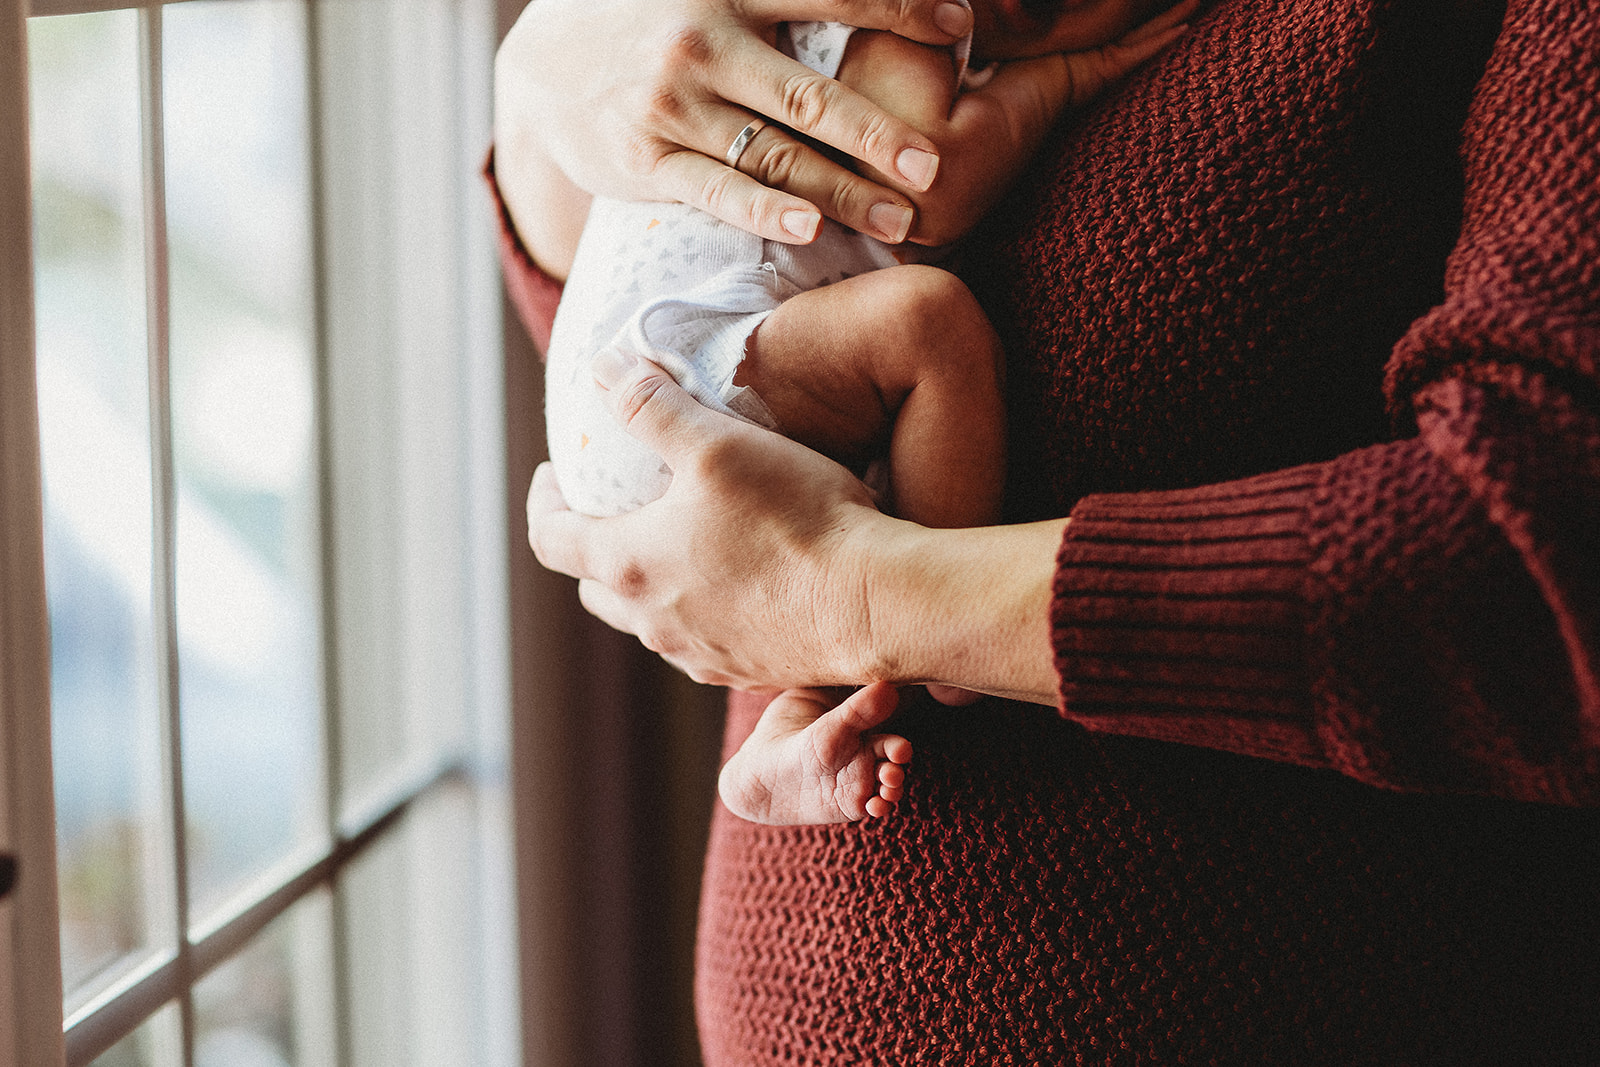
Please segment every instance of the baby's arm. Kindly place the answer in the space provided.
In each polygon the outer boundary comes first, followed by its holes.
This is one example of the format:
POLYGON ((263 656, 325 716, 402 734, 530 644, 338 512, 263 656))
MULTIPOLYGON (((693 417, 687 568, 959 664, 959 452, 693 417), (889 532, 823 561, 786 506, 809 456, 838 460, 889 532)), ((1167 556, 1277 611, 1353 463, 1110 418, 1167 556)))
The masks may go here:
POLYGON ((919 210, 909 240, 935 246, 953 241, 973 226, 1021 171, 1063 109, 1088 103, 1108 85, 1166 47, 1187 28, 1183 22, 1196 10, 1194 0, 1186 0, 1114 42, 1089 51, 1056 53, 1005 63, 985 86, 968 92, 956 92, 954 63, 948 49, 931 48, 885 32, 859 30, 852 36, 837 77, 840 81, 931 137, 941 148, 941 168, 930 190, 919 193, 899 185, 890 176, 863 169, 864 175, 897 187, 912 198, 919 210))
POLYGON ((735 382, 752 388, 765 402, 785 435, 850 465, 887 451, 890 499, 884 503, 901 517, 929 527, 985 526, 998 520, 1004 480, 1005 417, 1001 391, 1003 356, 998 338, 970 291, 953 275, 928 265, 903 265, 866 273, 792 297, 771 313, 749 339, 735 382))

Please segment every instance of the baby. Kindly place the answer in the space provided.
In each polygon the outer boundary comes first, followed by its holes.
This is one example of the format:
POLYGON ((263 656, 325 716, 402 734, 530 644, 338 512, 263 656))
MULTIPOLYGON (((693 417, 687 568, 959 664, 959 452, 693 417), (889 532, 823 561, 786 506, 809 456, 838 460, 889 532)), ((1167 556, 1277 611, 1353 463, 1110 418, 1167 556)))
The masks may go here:
MULTIPOLYGON (((596 353, 614 345, 656 361, 702 404, 786 434, 864 474, 887 510, 925 526, 981 526, 998 520, 1004 465, 1003 354, 993 330, 971 293, 955 276, 926 263, 939 252, 915 243, 891 245, 825 220, 813 242, 800 247, 765 241, 685 205, 594 200, 554 324, 547 364, 546 416, 551 458, 567 505, 590 515, 610 515, 638 508, 664 493, 672 475, 659 458, 620 429, 606 411, 589 369, 596 353)), ((983 150, 951 158, 920 204, 925 225, 915 241, 949 241, 971 227, 1021 169, 1056 115, 1167 46, 1195 6, 1190 0, 1119 38, 1149 0, 1098 0, 1025 31, 999 27, 993 10, 975 10, 976 36, 953 49, 934 49, 888 34, 827 23, 789 24, 779 45, 803 64, 841 82, 923 131, 982 133, 983 150), (965 67, 970 50, 1032 57, 972 76, 965 67), (1095 51, 1054 52, 1063 39, 1082 49, 1110 44, 1095 51), (1084 34, 1061 23, 1080 18, 1084 34)), ((900 797, 912 745, 902 737, 871 732, 892 714, 895 700, 878 686, 872 699, 848 700, 834 708, 827 698, 776 701, 720 776, 723 803, 745 819, 780 824, 840 822, 887 814, 900 797)))

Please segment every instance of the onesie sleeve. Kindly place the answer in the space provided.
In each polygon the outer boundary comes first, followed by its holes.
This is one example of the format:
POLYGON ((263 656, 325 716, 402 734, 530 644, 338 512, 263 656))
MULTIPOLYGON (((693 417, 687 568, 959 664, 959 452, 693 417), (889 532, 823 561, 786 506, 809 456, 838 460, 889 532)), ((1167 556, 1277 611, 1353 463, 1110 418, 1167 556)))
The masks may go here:
POLYGON ((1567 805, 1600 804, 1600 107, 1600 9, 1582 1, 1513 0, 1464 129, 1466 194, 1462 231, 1447 265, 1444 301, 1412 326, 1388 359, 1387 403, 1415 435, 1325 462, 1235 482, 1173 492, 1094 495, 1078 503, 1060 549, 1051 615, 1063 714, 1096 730, 1179 741, 1337 770, 1365 782, 1396 789, 1477 793, 1567 805))
POLYGON ((505 287, 518 316, 534 341, 542 356, 547 350, 562 286, 536 265, 519 238, 499 189, 496 176, 494 151, 491 146, 481 172, 493 202, 496 216, 498 247, 505 287))

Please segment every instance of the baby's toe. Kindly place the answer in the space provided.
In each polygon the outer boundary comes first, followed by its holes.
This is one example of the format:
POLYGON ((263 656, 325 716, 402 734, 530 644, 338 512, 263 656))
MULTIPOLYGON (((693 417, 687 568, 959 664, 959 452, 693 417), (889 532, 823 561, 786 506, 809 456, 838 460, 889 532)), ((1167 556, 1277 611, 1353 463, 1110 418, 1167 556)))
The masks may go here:
POLYGON ((906 738, 895 735, 880 735, 873 739, 873 752, 879 759, 888 760, 895 764, 908 764, 912 757, 912 745, 906 738))

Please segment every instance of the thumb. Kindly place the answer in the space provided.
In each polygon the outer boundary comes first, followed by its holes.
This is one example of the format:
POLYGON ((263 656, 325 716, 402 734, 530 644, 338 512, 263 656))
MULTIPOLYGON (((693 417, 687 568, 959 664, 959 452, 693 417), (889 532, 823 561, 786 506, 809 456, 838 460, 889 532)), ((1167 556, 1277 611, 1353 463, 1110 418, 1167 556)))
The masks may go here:
POLYGON ((660 455, 673 470, 702 444, 744 424, 735 419, 700 404, 660 366, 616 345, 609 345, 595 356, 590 370, 612 416, 628 434, 660 455))

